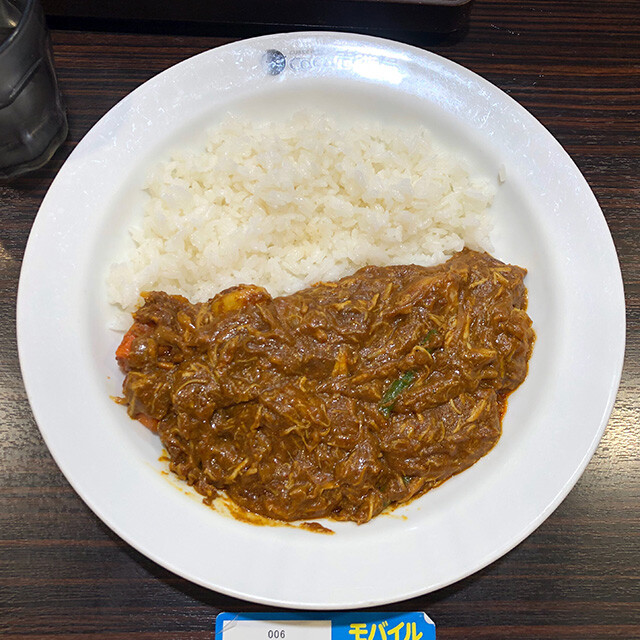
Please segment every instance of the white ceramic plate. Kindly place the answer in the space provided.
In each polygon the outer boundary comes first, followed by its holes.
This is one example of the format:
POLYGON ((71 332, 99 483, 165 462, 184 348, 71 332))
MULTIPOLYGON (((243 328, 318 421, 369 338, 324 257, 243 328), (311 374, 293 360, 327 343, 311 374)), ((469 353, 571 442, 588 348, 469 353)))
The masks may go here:
POLYGON ((331 33, 302 33, 263 37, 229 45, 198 55, 158 75, 124 99, 96 124, 68 158, 41 205, 25 254, 18 299, 18 339, 24 381, 38 425, 57 463, 80 496, 109 527, 142 553, 181 576, 212 589, 257 602, 311 609, 360 607, 397 601, 443 587, 479 570, 517 545, 555 509, 583 472, 604 431, 618 387, 624 348, 624 299, 617 256, 603 215, 583 176, 555 139, 526 111, 492 84, 448 60, 414 48, 370 37, 331 33), (124 238, 142 175, 168 148, 181 144, 228 111, 274 112, 308 103, 425 123, 442 141, 465 156, 480 171, 495 177, 504 165, 507 177, 495 200, 494 255, 528 268, 529 308, 538 337, 526 382, 511 398, 500 444, 475 466, 407 506, 366 525, 332 524, 336 535, 328 536, 288 527, 257 527, 219 514, 181 491, 161 473, 158 438, 129 420, 109 396, 119 392, 121 378, 112 355, 120 337, 106 328, 110 311, 105 300, 105 272, 124 238), (272 49, 282 52, 288 61, 282 73, 271 75, 263 54, 272 49))

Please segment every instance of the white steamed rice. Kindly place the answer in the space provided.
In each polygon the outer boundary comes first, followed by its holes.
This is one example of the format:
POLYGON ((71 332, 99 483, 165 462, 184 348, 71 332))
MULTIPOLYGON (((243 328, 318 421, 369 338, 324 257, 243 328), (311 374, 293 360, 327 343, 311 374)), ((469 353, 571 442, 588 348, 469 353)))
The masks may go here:
POLYGON ((338 122, 324 114, 305 110, 279 122, 230 117, 209 133, 206 150, 183 152, 160 164, 150 175, 146 187, 148 197, 141 222, 130 230, 134 246, 122 262, 112 265, 107 282, 110 301, 130 312, 137 307, 141 291, 158 290, 182 294, 193 302, 206 300, 221 290, 241 282, 262 285, 274 296, 289 293, 315 282, 340 278, 367 264, 437 264, 464 247, 489 250, 490 217, 487 211, 495 192, 487 179, 471 176, 459 158, 437 145, 425 128, 338 122))

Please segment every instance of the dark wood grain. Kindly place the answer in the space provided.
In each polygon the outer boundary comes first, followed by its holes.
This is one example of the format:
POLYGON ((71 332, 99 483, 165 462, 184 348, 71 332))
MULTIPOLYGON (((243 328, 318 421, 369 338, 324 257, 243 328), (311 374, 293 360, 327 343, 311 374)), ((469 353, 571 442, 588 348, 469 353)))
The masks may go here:
MULTIPOLYGON (((590 183, 603 209, 620 257, 627 300, 627 353, 620 390, 610 422, 598 450, 574 490, 542 526, 509 554, 471 577, 441 591, 387 608, 427 611, 438 624, 438 640, 471 639, 570 640, 640 639, 639 569, 640 305, 640 13, 637 2, 587 0, 551 2, 540 0, 525 2, 476 0, 466 38, 455 44, 431 49, 468 67, 506 91, 536 116, 567 149, 590 183)), ((20 265, 29 230, 43 196, 61 164, 88 129, 122 97, 156 73, 192 55, 227 42, 230 37, 66 31, 52 33, 57 68, 68 107, 71 134, 48 167, 0 187, 0 634, 6 640, 29 638, 180 639, 212 638, 215 615, 220 610, 264 610, 185 582, 139 554, 104 526, 74 493, 51 458, 33 420, 20 377, 15 330, 15 303, 20 265)))

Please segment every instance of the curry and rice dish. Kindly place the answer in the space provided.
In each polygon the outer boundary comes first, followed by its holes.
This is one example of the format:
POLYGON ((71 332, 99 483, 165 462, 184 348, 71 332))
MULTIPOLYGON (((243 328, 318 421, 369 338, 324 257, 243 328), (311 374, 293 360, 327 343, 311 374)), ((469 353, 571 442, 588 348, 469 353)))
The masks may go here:
POLYGON ((474 464, 498 442, 507 396, 524 381, 535 336, 526 309, 525 269, 500 262, 485 253, 464 249, 439 266, 367 266, 340 280, 320 283, 286 296, 272 297, 262 287, 243 285, 227 289, 206 302, 191 304, 186 298, 157 291, 148 293, 115 355, 124 374, 123 395, 129 414, 157 433, 169 457, 171 470, 211 502, 221 491, 242 508, 273 519, 288 521, 327 518, 365 523, 391 505, 407 502, 474 464))
POLYGON ((130 229, 131 249, 111 269, 108 279, 109 300, 124 313, 121 329, 131 326, 116 353, 125 376, 122 401, 130 414, 159 435, 173 472, 212 503, 220 494, 247 511, 283 522, 327 517, 364 524, 385 509, 412 499, 474 464, 499 440, 507 397, 525 378, 534 336, 526 309, 525 270, 489 257, 491 218, 487 213, 497 185, 468 164, 468 158, 439 144, 423 126, 347 119, 308 109, 268 120, 256 120, 232 114, 202 137, 203 146, 180 152, 154 167, 147 179, 143 212, 130 229))

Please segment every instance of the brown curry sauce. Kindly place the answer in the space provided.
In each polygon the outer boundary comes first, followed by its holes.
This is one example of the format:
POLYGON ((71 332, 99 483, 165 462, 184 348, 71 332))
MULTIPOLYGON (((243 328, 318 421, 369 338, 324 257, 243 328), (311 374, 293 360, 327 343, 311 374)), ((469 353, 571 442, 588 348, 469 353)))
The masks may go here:
POLYGON ((245 284, 222 292, 206 303, 191 304, 184 298, 159 292, 149 292, 115 355, 125 375, 123 391, 129 414, 158 433, 170 459, 170 469, 211 502, 222 492, 243 509, 276 520, 292 521, 328 518, 364 523, 384 510, 420 495, 470 466, 487 453, 499 439, 507 396, 523 382, 535 337, 526 309, 525 269, 501 263, 487 254, 464 250, 437 267, 403 266, 367 267, 337 282, 322 283, 288 296, 273 298, 262 288, 245 284))

